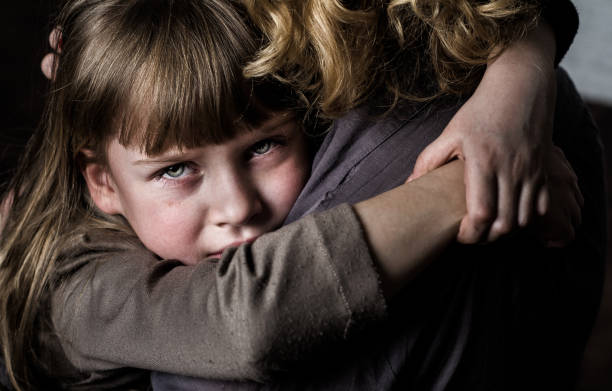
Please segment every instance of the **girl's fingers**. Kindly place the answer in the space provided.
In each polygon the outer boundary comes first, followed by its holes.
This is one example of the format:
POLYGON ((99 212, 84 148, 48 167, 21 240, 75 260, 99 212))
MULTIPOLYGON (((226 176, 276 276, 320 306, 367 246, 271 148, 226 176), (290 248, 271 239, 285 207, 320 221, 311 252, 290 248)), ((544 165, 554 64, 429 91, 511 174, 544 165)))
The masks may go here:
POLYGON ((56 54, 52 53, 48 53, 48 54, 44 56, 43 60, 41 62, 41 70, 44 75, 47 79, 52 80, 55 78, 54 66, 56 54))
POLYGON ((55 27, 51 32, 49 36, 49 43, 51 47, 55 52, 60 53, 61 53, 62 49, 62 42, 61 31, 59 27, 55 27))
POLYGON ((55 27, 49 35, 49 46, 53 49, 54 53, 49 53, 44 56, 41 62, 41 70, 44 75, 47 79, 51 80, 55 79, 55 73, 54 66, 56 62, 56 58, 62 51, 62 36, 60 27, 55 27))
POLYGON ((443 165, 453 159, 455 149, 455 145, 447 136, 441 135, 424 149, 419 155, 414 166, 413 171, 407 180, 409 182, 443 165))
POLYGON ((55 54, 49 53, 48 54, 44 56, 41 62, 41 70, 44 75, 46 78, 51 80, 53 77, 53 66, 54 58, 55 54))

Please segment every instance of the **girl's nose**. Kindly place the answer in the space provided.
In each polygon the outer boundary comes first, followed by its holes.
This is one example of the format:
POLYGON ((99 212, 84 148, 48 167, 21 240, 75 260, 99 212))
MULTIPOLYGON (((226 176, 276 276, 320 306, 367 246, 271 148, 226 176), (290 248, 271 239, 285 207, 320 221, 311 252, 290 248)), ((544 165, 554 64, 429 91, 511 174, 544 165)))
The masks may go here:
POLYGON ((215 205, 211 207, 211 217, 215 225, 222 226, 241 226, 247 224, 263 211, 263 205, 256 187, 248 178, 240 175, 227 175, 218 182, 217 188, 210 190, 216 193, 215 197, 215 205))

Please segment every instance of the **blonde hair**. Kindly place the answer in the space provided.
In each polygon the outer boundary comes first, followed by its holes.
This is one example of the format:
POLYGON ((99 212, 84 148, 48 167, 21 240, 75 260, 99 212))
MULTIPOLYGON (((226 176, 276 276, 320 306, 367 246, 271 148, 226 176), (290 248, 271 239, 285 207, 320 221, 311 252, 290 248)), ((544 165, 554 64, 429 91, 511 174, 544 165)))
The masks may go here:
POLYGON ((114 219, 96 212, 89 202, 86 188, 80 172, 84 157, 80 151, 86 148, 95 152, 95 159, 102 161, 109 138, 116 137, 125 145, 137 145, 148 154, 155 154, 171 146, 191 147, 232 137, 236 120, 257 121, 258 113, 250 103, 261 87, 269 94, 265 86, 246 82, 242 75, 242 67, 256 49, 256 41, 242 14, 233 2, 225 0, 71 0, 66 3, 57 22, 62 27, 63 49, 41 125, 28 144, 21 164, 10 186, 15 195, 0 240, 0 346, 10 380, 17 389, 38 389, 34 384, 43 365, 38 350, 37 327, 49 327, 48 298, 57 278, 55 274, 67 243, 92 227, 130 232, 129 228, 114 219))
POLYGON ((447 94, 459 95, 470 93, 479 81, 485 64, 510 43, 522 36, 536 24, 539 8, 527 1, 509 0, 476 1, 472 0, 287 0, 281 2, 273 0, 242 0, 251 17, 267 39, 266 43, 245 69, 246 77, 257 77, 269 74, 301 91, 309 106, 326 117, 337 117, 376 94, 385 93, 391 108, 400 98, 428 100, 447 94))

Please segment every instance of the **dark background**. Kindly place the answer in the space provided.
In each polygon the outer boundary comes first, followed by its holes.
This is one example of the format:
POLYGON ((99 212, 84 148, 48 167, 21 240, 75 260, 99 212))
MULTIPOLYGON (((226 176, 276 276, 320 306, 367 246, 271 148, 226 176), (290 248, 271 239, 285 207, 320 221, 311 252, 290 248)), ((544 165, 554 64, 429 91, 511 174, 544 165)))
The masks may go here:
MULTIPOLYGON (((23 146, 29 135, 37 125, 41 116, 43 103, 48 85, 40 70, 40 62, 45 53, 49 52, 48 35, 53 25, 52 20, 55 0, 27 0, 22 2, 7 2, 0 17, 2 52, 0 67, 2 93, 0 139, 0 184, 5 183, 15 166, 23 146)), ((604 297, 599 317, 586 353, 583 368, 583 374, 579 388, 580 391, 612 391, 612 282, 612 267, 608 267, 604 297)), ((604 145, 609 149, 612 144, 612 108, 602 103, 590 102, 594 118, 601 128, 604 145)), ((612 160, 607 158, 608 184, 612 183, 612 160)), ((612 249, 609 239, 608 266, 612 265, 610 254, 612 249)), ((612 196, 608 193, 608 205, 612 207, 612 196)))
POLYGON ((40 71, 39 65, 44 53, 48 51, 47 37, 51 24, 51 17, 55 2, 51 0, 27 0, 18 2, 5 2, 0 13, 0 25, 2 29, 0 36, 2 52, 0 64, 1 89, 2 93, 0 136, 0 183, 4 182, 8 177, 24 142, 40 120, 43 102, 47 87, 47 83, 40 71))

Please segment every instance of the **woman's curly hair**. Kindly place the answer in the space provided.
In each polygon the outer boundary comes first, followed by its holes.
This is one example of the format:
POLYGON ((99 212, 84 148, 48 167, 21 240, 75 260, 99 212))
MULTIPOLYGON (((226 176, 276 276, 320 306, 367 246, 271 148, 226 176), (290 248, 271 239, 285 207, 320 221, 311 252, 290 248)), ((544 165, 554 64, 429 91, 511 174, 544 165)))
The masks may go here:
POLYGON ((337 117, 375 94, 385 92, 387 107, 392 107, 401 98, 416 100, 428 100, 446 94, 460 95, 470 93, 475 88, 487 63, 512 42, 523 36, 537 24, 540 8, 537 1, 513 0, 359 0, 353 1, 327 0, 242 0, 252 20, 261 31, 265 40, 263 47, 245 69, 246 77, 262 77, 268 75, 291 85, 300 92, 308 107, 327 117, 337 117))

